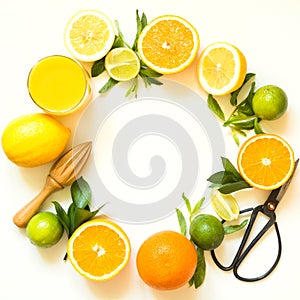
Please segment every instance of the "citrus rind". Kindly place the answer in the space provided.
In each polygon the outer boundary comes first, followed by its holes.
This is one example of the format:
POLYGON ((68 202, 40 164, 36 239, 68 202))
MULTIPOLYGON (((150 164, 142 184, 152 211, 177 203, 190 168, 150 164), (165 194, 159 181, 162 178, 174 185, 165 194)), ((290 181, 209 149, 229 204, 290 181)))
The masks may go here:
POLYGON ((215 191, 211 198, 211 203, 214 210, 220 218, 226 221, 232 221, 237 219, 239 215, 239 206, 236 200, 231 194, 225 195, 219 192, 220 191, 215 191))
MULTIPOLYGON (((154 19, 149 23, 148 23, 142 31, 139 37, 137 46, 138 52, 140 56, 142 61, 150 68, 159 73, 164 74, 174 74, 182 71, 188 67, 192 63, 196 56, 200 45, 200 40, 199 35, 197 31, 194 26, 189 23, 188 21, 181 17, 174 15, 164 15, 158 17, 154 19), (162 21, 177 21, 184 25, 186 29, 190 31, 192 35, 194 45, 192 50, 187 60, 182 63, 176 67, 170 68, 162 67, 155 64, 148 59, 143 50, 143 41, 150 29, 154 27, 158 23, 162 21)), ((163 48, 170 47, 168 41, 164 41, 161 46, 163 48)), ((159 37, 160 33, 158 31, 157 36, 159 37)), ((159 53, 156 54, 159 55, 159 53)))
MULTIPOLYGON (((273 134, 257 134, 246 141, 241 147, 239 151, 238 156, 237 163, 240 174, 247 183, 254 187, 258 189, 265 190, 273 190, 280 187, 288 181, 293 172, 295 163, 294 158, 294 153, 292 148, 284 139, 277 135, 273 134), (244 154, 249 145, 253 144, 260 139, 274 139, 280 142, 285 149, 287 154, 284 158, 290 161, 288 170, 285 172, 284 176, 274 184, 268 185, 256 182, 249 177, 245 168, 242 162, 244 154)), ((276 148, 269 149, 273 154, 276 153, 276 148)), ((269 164, 268 158, 261 158, 269 164)), ((259 166, 253 166, 257 168, 257 172, 260 172, 259 166)), ((246 162, 251 165, 251 160, 250 162, 246 162)))
POLYGON ((68 50, 72 55, 76 59, 83 62, 92 62, 103 58, 109 51, 111 49, 115 39, 115 29, 113 23, 106 15, 99 11, 95 10, 82 10, 72 16, 67 24, 64 35, 65 44, 68 50), (84 22, 84 18, 90 18, 91 20, 86 21, 85 27, 82 27, 80 23, 84 22), (96 25, 99 25, 98 30, 96 25))
POLYGON ((140 61, 138 57, 134 51, 128 48, 122 47, 112 49, 106 56, 105 59, 105 69, 110 77, 118 81, 127 81, 132 79, 136 77, 140 70, 140 61))
MULTIPOLYGON (((199 59, 197 67, 198 80, 202 88, 209 94, 220 96, 226 95, 238 89, 243 83, 246 74, 247 68, 247 63, 245 57, 241 51, 235 46, 225 42, 217 42, 207 46, 201 53, 199 59), (218 48, 221 49, 223 48, 229 52, 232 56, 235 66, 233 71, 234 75, 231 79, 228 84, 227 84, 221 88, 217 88, 211 85, 206 78, 204 73, 206 69, 204 66, 206 60, 210 58, 210 53, 218 48)), ((220 71, 222 67, 220 64, 219 69, 220 67, 220 71)), ((218 66, 218 62, 213 62, 216 63, 218 66)))
POLYGON ((104 219, 97 218, 92 220, 91 220, 84 223, 76 229, 70 238, 68 242, 67 249, 68 258, 76 271, 83 276, 88 279, 99 282, 106 281, 116 276, 127 264, 129 260, 131 252, 131 248, 129 240, 125 232, 116 224, 108 220, 104 219), (81 268, 73 254, 73 248, 74 242, 86 228, 90 227, 92 226, 105 226, 117 233, 124 243, 125 247, 125 252, 126 254, 121 264, 111 272, 100 276, 95 276, 86 271, 81 268))

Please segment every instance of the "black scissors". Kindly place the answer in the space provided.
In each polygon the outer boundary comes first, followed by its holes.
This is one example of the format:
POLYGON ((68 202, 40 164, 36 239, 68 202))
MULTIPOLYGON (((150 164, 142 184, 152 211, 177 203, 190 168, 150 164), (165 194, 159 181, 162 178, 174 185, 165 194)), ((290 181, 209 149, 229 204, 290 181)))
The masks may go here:
MULTIPOLYGON (((265 203, 254 208, 248 208, 240 211, 240 214, 246 213, 252 211, 249 222, 244 235, 242 239, 241 243, 233 260, 229 266, 225 266, 221 264, 217 258, 214 250, 211 251, 212 258, 213 260, 219 268, 225 271, 233 270, 235 277, 240 280, 248 282, 252 282, 260 280, 266 277, 274 270, 278 263, 280 259, 282 248, 281 238, 277 222, 276 221, 276 216, 275 211, 280 201, 284 195, 291 181, 297 167, 299 159, 296 160, 293 172, 288 180, 285 184, 271 192, 265 203), (274 224, 278 242, 278 251, 277 256, 275 261, 269 270, 265 273, 257 277, 247 278, 243 276, 239 275, 238 271, 239 267, 249 253, 261 238, 274 224), (268 219, 268 221, 256 236, 244 250, 246 244, 252 229, 254 223, 257 217, 258 213, 264 214, 268 219)), ((225 223, 224 219, 222 222, 225 223)))

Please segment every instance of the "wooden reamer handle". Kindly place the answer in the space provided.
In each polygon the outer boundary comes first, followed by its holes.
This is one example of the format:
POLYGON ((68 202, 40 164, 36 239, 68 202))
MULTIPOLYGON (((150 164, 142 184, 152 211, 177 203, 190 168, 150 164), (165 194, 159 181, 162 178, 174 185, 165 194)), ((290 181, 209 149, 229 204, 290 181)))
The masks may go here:
POLYGON ((46 182, 43 188, 39 194, 29 202, 14 215, 13 220, 16 226, 21 227, 26 227, 27 224, 32 217, 38 210, 43 203, 50 194, 57 190, 62 189, 64 187, 60 184, 54 179, 49 175, 48 174, 46 181, 46 182))

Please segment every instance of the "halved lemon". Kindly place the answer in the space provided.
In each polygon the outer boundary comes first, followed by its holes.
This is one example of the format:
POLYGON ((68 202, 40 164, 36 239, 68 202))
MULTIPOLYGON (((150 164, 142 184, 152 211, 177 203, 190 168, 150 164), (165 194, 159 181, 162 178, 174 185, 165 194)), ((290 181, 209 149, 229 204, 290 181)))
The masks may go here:
POLYGON ((218 42, 209 45, 201 52, 198 63, 197 70, 199 83, 206 92, 213 95, 226 95, 238 89, 243 83, 247 69, 247 65, 245 57, 241 51, 238 48, 231 44, 223 42, 218 42))
POLYGON ((140 61, 138 57, 134 51, 128 48, 122 47, 118 48, 114 48, 106 55, 105 60, 105 68, 110 77, 118 81, 126 81, 131 79, 137 76, 139 72, 140 68, 140 61))
POLYGON ((94 10, 83 10, 74 15, 69 21, 65 29, 64 38, 66 46, 70 53, 77 59, 84 62, 90 62, 98 60, 104 57, 108 53, 112 46, 115 38, 115 30, 113 24, 109 18, 101 12, 94 10))
POLYGON ((289 178, 293 172, 295 163, 294 158, 294 153, 292 147, 280 136, 272 134, 258 134, 246 140, 239 150, 237 162, 238 168, 241 175, 244 179, 247 182, 252 186, 259 189, 268 190, 272 190, 277 188, 284 184, 289 178))
POLYGON ((126 265, 130 257, 130 243, 126 234, 120 226, 113 222, 106 219, 97 218, 86 222, 76 229, 69 240, 67 248, 68 258, 77 272, 86 278, 96 281, 104 281, 112 278, 118 274, 126 265))
POLYGON ((182 71, 190 65, 196 56, 200 42, 199 36, 197 30, 186 20, 181 17, 173 15, 163 15, 152 20, 142 31, 139 37, 137 48, 142 61, 150 68, 162 74, 172 74, 182 71))

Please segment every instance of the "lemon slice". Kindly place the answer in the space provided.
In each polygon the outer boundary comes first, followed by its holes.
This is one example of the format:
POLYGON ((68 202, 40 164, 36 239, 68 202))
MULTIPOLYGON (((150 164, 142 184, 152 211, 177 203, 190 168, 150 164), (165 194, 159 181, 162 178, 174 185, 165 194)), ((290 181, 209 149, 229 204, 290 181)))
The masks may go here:
POLYGON ((243 83, 245 76, 246 76, 247 66, 246 60, 242 52, 236 46, 223 42, 218 42, 210 45, 205 48, 200 55, 197 70, 199 83, 206 92, 213 95, 226 95, 238 89, 243 83))
POLYGON ((211 199, 211 203, 213 208, 220 218, 221 218, 226 221, 231 221, 237 219, 239 215, 239 207, 237 202, 235 198, 230 194, 223 194, 218 191, 217 191, 212 195, 211 199))
POLYGON ((138 57, 134 51, 128 48, 122 47, 118 48, 115 48, 110 51, 105 58, 105 68, 110 77, 118 81, 126 81, 131 79, 137 76, 139 72, 140 68, 140 61, 138 57))
POLYGON ((115 38, 115 32, 113 24, 109 18, 101 12, 93 10, 83 10, 74 15, 69 21, 66 27, 64 37, 65 43, 68 50, 78 60, 86 62, 90 62, 98 60, 104 57, 108 53, 112 46, 115 38))

